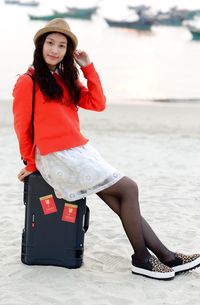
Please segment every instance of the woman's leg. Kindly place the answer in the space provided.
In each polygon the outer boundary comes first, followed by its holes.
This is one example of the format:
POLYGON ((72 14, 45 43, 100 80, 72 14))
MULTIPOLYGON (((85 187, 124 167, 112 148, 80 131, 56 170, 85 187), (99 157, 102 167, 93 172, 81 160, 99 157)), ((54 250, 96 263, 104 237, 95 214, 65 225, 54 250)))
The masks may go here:
POLYGON ((138 199, 138 189, 136 183, 127 177, 124 177, 114 185, 98 193, 97 192, 98 196, 106 202, 119 216, 127 236, 134 250, 135 256, 139 259, 144 261, 148 259, 151 255, 148 250, 146 244, 144 236, 143 228, 138 199))
POLYGON ((119 215, 126 233, 135 253, 132 257, 133 272, 139 274, 159 279, 173 279, 173 272, 178 273, 194 269, 200 266, 200 254, 186 255, 172 252, 163 245, 149 225, 141 215, 140 212, 138 198, 138 188, 134 181, 126 177, 125 177, 112 186, 96 194, 113 210, 113 211, 119 215), (168 266, 174 269, 174 271, 162 264, 150 255, 148 249, 150 249, 159 259, 161 261, 168 266), (143 261, 143 263, 139 262, 143 261))
POLYGON ((120 204, 120 218, 125 231, 127 236, 133 247, 135 254, 137 258, 143 261, 147 260, 151 255, 146 247, 143 232, 141 215, 140 214, 140 209, 138 199, 138 190, 137 186, 134 181, 126 177, 124 177, 114 185, 98 193, 101 198, 108 196, 112 196, 116 198, 120 204))

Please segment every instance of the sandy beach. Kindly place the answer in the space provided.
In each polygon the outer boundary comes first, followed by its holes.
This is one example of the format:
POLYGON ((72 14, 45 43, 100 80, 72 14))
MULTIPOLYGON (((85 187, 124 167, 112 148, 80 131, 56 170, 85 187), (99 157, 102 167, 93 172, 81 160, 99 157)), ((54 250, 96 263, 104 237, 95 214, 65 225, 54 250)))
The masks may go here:
MULTIPOLYGON (((1 204, 0 223, 1 227, 0 236, 1 251, 0 260, 0 305, 34 305, 38 304, 47 305, 77 305, 94 304, 99 305, 142 304, 149 305, 166 304, 195 305, 199 303, 200 289, 200 269, 176 277, 173 281, 165 282, 153 280, 131 274, 131 263, 130 258, 132 250, 123 231, 120 221, 114 213, 95 195, 88 197, 88 205, 91 211, 90 227, 85 237, 84 265, 80 269, 72 270, 58 267, 26 266, 20 262, 21 232, 24 224, 24 208, 22 198, 22 192, 23 184, 17 181, 16 175, 22 166, 12 125, 11 102, 1 101, 0 106, 0 128, 1 132, 0 145, 1 177, 0 182, 0 200, 1 204)), ((200 104, 190 103, 148 103, 127 105, 122 102, 118 105, 109 105, 103 113, 96 113, 88 111, 80 111, 82 131, 107 160, 137 182, 140 189, 140 198, 142 214, 147 219, 163 241, 173 250, 189 253, 200 252, 200 197, 199 176, 200 160, 199 156, 200 146, 200 104)))

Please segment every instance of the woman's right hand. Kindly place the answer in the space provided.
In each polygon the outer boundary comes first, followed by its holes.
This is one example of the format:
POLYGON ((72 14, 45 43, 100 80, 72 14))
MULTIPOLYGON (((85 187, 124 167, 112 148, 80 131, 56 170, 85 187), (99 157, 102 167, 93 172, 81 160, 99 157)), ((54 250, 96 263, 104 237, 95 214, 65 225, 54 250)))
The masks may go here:
POLYGON ((23 182, 25 177, 31 174, 33 172, 28 171, 24 168, 19 172, 18 176, 17 176, 20 181, 23 182))
POLYGON ((91 64, 91 63, 90 59, 88 55, 85 51, 79 50, 78 49, 74 51, 74 58, 77 63, 82 67, 84 67, 90 64, 91 64))

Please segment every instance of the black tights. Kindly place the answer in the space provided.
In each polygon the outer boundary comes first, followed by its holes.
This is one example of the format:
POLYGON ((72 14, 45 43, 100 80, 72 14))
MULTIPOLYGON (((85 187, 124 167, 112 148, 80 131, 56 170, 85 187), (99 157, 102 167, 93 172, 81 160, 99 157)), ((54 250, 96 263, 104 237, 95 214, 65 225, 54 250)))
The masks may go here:
POLYGON ((125 231, 128 238, 133 248, 136 257, 140 260, 144 260, 148 259, 151 255, 149 251, 150 250, 163 262, 167 262, 174 258, 174 253, 167 249, 162 242, 161 242, 145 219, 141 216, 138 198, 138 188, 135 182, 127 177, 123 177, 122 179, 112 186, 96 194, 120 217, 120 218, 125 231))

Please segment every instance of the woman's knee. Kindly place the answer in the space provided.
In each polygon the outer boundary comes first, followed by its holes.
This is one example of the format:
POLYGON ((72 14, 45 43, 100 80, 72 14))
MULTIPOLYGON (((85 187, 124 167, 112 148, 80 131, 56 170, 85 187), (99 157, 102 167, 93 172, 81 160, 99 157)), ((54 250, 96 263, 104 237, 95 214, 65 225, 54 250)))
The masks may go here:
POLYGON ((98 195, 110 195, 115 197, 119 199, 118 200, 126 198, 131 196, 132 197, 138 197, 138 187, 135 181, 125 176, 119 181, 112 186, 98 193, 98 195))
POLYGON ((130 196, 130 194, 134 196, 138 197, 139 191, 139 189, 137 183, 133 180, 127 177, 125 178, 127 178, 126 181, 125 186, 126 184, 126 189, 125 194, 129 196, 130 196))
POLYGON ((115 190, 117 190, 117 194, 121 200, 126 199, 131 199, 129 198, 136 199, 138 198, 138 194, 139 192, 137 183, 131 179, 125 176, 115 185, 115 190))

